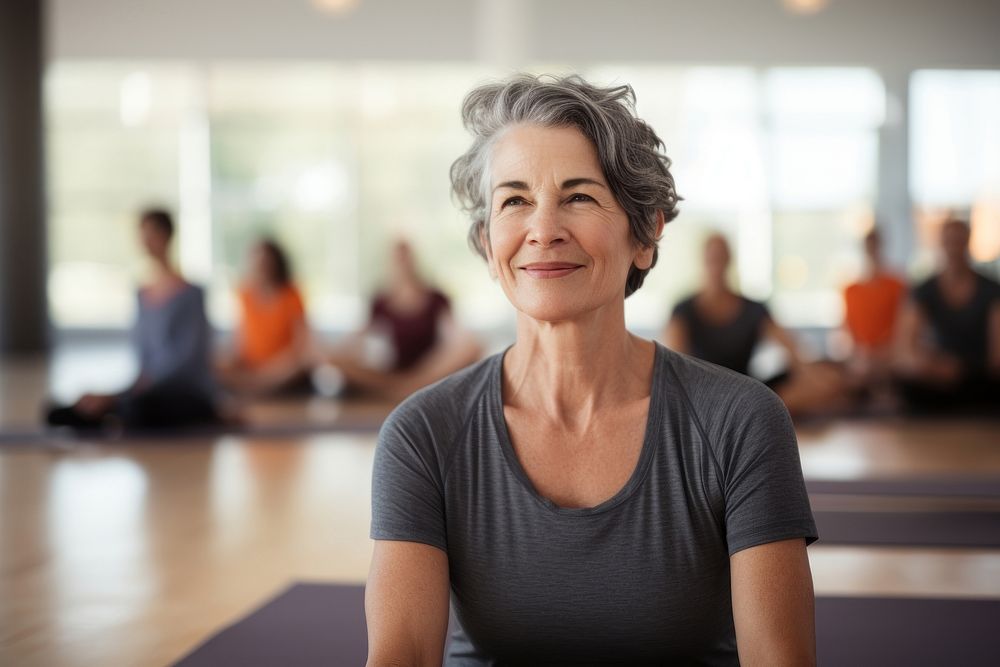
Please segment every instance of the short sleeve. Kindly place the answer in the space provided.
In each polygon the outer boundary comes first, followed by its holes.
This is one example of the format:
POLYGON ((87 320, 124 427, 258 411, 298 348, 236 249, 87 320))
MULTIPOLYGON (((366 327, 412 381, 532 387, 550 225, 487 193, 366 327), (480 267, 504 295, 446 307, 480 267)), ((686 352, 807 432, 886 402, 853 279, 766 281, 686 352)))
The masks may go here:
POLYGON ((305 319, 305 308, 301 294, 297 287, 289 285, 289 306, 292 319, 297 322, 305 319))
POLYGON ((679 320, 687 324, 690 323, 691 317, 691 311, 693 307, 693 296, 676 303, 672 311, 671 317, 679 320))
POLYGON ((801 537, 811 544, 818 536, 802 474, 795 432, 786 408, 773 392, 761 387, 733 409, 726 435, 730 442, 723 449, 723 468, 725 503, 725 526, 729 555, 760 544, 801 537))
POLYGON ((372 485, 372 518, 370 535, 372 539, 421 542, 447 551, 447 540, 443 489, 433 439, 425 425, 420 428, 408 427, 407 423, 420 420, 405 418, 409 416, 398 408, 384 423, 379 435, 374 458, 372 485))

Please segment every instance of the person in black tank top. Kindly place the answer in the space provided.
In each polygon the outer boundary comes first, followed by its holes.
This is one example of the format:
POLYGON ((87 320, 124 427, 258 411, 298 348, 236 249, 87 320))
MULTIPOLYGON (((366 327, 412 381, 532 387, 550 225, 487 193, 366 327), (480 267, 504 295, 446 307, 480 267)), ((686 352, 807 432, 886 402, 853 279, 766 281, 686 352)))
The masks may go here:
POLYGON ((728 285, 727 272, 732 258, 727 240, 720 234, 713 234, 706 241, 704 248, 705 284, 702 290, 676 304, 663 336, 667 347, 750 376, 750 361, 758 345, 765 339, 771 339, 785 350, 788 360, 787 370, 761 380, 780 396, 792 414, 815 413, 834 407, 842 407, 846 399, 844 373, 833 364, 808 362, 803 359, 792 335, 775 322, 765 304, 751 300, 733 291, 728 285))
POLYGON ((943 269, 914 288, 902 315, 896 362, 900 390, 910 408, 917 411, 967 411, 995 413, 1000 404, 1000 284, 974 271, 969 260, 970 231, 967 224, 959 220, 952 220, 943 225, 940 239, 944 263, 943 269))

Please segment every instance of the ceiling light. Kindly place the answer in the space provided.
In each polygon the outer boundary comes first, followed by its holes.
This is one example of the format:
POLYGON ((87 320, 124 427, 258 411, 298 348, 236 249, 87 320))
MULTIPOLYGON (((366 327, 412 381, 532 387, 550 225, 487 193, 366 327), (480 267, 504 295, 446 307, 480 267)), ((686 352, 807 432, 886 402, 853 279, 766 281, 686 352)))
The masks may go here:
POLYGON ((348 13, 356 8, 361 0, 310 0, 313 7, 319 11, 329 14, 334 14, 339 15, 348 13))
POLYGON ((828 0, 782 0, 782 4, 787 11, 797 14, 804 15, 816 14, 825 9, 828 4, 828 0))

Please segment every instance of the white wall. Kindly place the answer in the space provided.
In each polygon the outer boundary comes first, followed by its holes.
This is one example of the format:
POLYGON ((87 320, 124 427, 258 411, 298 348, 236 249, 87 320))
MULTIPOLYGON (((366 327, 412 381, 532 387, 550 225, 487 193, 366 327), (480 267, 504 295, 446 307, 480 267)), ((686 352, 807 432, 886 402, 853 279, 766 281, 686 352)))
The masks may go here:
POLYGON ((107 58, 259 59, 288 58, 423 60, 466 60, 497 52, 497 40, 514 44, 523 62, 649 61, 769 64, 861 64, 894 71, 927 67, 1000 68, 1000 0, 830 0, 827 9, 813 16, 792 15, 783 9, 780 0, 374 0, 363 0, 349 15, 336 17, 319 14, 307 0, 49 0, 49 55, 54 59, 107 58))

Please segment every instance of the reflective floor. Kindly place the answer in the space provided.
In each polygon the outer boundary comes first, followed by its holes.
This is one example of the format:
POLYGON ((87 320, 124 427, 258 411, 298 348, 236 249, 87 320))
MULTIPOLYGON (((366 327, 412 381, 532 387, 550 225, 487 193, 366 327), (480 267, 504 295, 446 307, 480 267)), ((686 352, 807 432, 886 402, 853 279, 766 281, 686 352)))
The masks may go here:
MULTIPOLYGON (((229 436, 204 440, 98 443, 51 441, 0 444, 0 665, 57 667, 83 665, 161 665, 171 663, 213 632, 247 612, 294 580, 363 582, 371 549, 367 534, 374 435, 331 434, 270 439, 229 436)), ((917 478, 934 475, 1000 478, 1000 444, 996 424, 969 422, 846 422, 800 427, 800 450, 807 479, 917 478)), ((980 597, 1000 598, 1000 550, 848 547, 816 545, 809 549, 817 592, 824 595, 980 597)), ((19 371, 6 365, 0 384, 0 414, 21 416, 2 425, 35 424, 25 411, 47 386, 28 365, 19 371)), ((366 419, 374 414, 372 406, 305 404, 281 408, 293 417, 325 410, 327 417, 348 418, 358 409, 366 419)), ((954 502, 940 499, 839 499, 835 502, 905 505, 954 502)))

